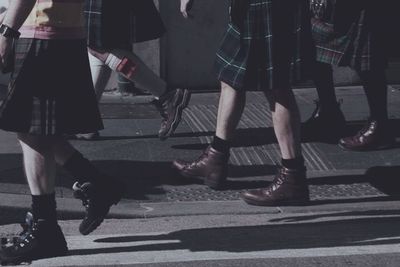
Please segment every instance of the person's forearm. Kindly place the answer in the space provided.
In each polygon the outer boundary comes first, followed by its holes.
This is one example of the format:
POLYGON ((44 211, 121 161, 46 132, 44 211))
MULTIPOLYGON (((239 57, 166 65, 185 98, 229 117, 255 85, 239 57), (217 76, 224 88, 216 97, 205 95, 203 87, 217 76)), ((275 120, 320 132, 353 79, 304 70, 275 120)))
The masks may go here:
POLYGON ((3 23, 4 24, 10 27, 15 30, 19 30, 19 29, 25 21, 28 16, 33 8, 36 2, 36 0, 15 0, 11 1, 5 17, 3 23))

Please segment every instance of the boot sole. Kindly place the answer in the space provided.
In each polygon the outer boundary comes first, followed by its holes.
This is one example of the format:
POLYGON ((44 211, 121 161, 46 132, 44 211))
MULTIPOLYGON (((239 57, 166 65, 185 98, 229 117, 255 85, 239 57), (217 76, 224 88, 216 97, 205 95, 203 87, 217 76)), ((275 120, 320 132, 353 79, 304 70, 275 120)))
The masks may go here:
POLYGON ((61 251, 53 253, 38 255, 28 255, 21 257, 8 258, 4 259, 0 259, 0 264, 1 266, 14 265, 20 265, 25 263, 29 264, 33 261, 42 259, 46 259, 60 257, 67 256, 68 254, 68 248, 66 247, 61 251))
POLYGON ((339 143, 338 145, 341 149, 345 151, 356 152, 360 152, 377 151, 387 149, 395 146, 397 144, 394 142, 392 143, 379 145, 365 148, 355 149, 348 148, 339 143))
POLYGON ((242 200, 246 202, 247 204, 257 206, 304 206, 310 203, 310 199, 297 199, 283 200, 271 202, 265 202, 249 199, 243 198, 242 196, 242 200))
POLYGON ((206 178, 201 176, 193 176, 186 174, 182 172, 178 169, 177 168, 177 172, 180 173, 178 174, 185 178, 189 179, 202 180, 204 182, 206 178))
POLYGON ((172 123, 171 122, 171 126, 165 134, 161 136, 159 136, 160 140, 164 141, 165 140, 172 135, 178 126, 182 118, 182 115, 183 111, 188 105, 190 101, 191 97, 191 94, 186 88, 182 97, 182 101, 177 107, 176 112, 174 115, 174 119, 172 123))
POLYGON ((109 213, 110 210, 113 205, 116 205, 121 201, 122 197, 122 193, 121 196, 111 204, 109 209, 107 213, 104 216, 100 217, 92 222, 89 226, 84 229, 79 229, 80 233, 83 235, 88 235, 98 228, 102 223, 106 217, 109 213))

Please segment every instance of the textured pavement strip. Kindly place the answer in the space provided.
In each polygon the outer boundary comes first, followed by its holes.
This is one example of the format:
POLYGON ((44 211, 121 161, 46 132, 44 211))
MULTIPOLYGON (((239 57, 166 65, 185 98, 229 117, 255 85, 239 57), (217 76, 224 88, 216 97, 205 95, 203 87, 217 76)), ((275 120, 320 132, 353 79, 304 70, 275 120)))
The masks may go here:
MULTIPOLYGON (((252 146, 244 148, 233 148, 231 154, 231 163, 235 165, 247 165, 256 164, 260 165, 265 162, 266 157, 272 161, 271 164, 277 164, 280 160, 279 146, 276 144, 266 144, 261 146, 252 146), (250 160, 252 159, 259 159, 258 161, 250 160)), ((193 132, 211 132, 215 131, 217 106, 206 105, 196 106, 190 106, 185 113, 186 114, 185 121, 189 126, 193 132)), ((272 120, 270 111, 263 104, 248 104, 245 109, 243 117, 239 125, 238 129, 253 129, 271 127, 272 125, 272 120)), ((311 171, 329 171, 336 170, 334 166, 318 147, 316 144, 308 143, 303 143, 302 145, 307 168, 311 171)), ((201 136, 200 139, 203 144, 210 143, 212 136, 201 136)), ((260 139, 260 136, 255 136, 255 138, 260 139)), ((262 141, 269 143, 269 140, 262 141)), ((261 139, 268 139, 265 137, 261 139)))
MULTIPOLYGON (((88 142, 78 142, 77 145, 101 164, 106 163, 112 168, 116 157, 123 159, 124 168, 129 172, 133 170, 135 163, 143 161, 142 171, 146 167, 160 166, 164 167, 177 155, 181 156, 184 152, 188 159, 199 154, 199 150, 174 149, 169 153, 164 153, 174 146, 189 141, 189 145, 200 138, 204 144, 209 142, 214 131, 217 109, 217 94, 195 94, 191 105, 184 117, 184 122, 179 129, 178 136, 166 142, 158 143, 154 134, 154 129, 159 126, 159 117, 155 110, 147 111, 152 120, 126 120, 118 119, 106 120, 107 128, 104 132, 112 138, 95 144, 88 142), (188 131, 193 135, 192 139, 179 138, 179 134, 186 135, 188 131), (147 151, 155 148, 161 150, 154 155, 147 151), (152 165, 153 161, 160 161, 160 165, 152 165), (119 136, 129 137, 120 140, 119 136), (133 140, 128 139, 134 134, 133 140), (208 105, 198 105, 204 102, 208 105), (110 154, 109 149, 115 151, 110 154)), ((269 142, 264 136, 270 134, 264 127, 264 120, 271 124, 270 114, 264 99, 257 91, 249 94, 247 108, 239 128, 245 132, 240 134, 242 139, 238 140, 239 146, 232 149, 230 172, 230 189, 220 192, 215 192, 199 185, 178 186, 161 184, 162 180, 154 176, 152 170, 146 178, 157 179, 157 192, 163 191, 164 195, 154 198, 150 196, 150 201, 186 201, 191 199, 195 201, 211 200, 237 200, 241 190, 267 184, 267 181, 274 172, 273 166, 280 161, 278 146, 269 142), (250 136, 250 142, 245 141, 250 136), (250 182, 247 178, 254 178, 250 182)), ((332 177, 317 179, 310 179, 312 199, 350 198, 354 196, 360 197, 367 196, 385 196, 383 192, 371 185, 364 175, 365 169, 376 164, 382 166, 400 165, 398 154, 398 149, 365 153, 353 153, 343 152, 333 145, 314 143, 304 143, 303 147, 310 178, 328 176, 332 177), (353 175, 350 170, 357 170, 361 172, 353 175)), ((15 142, 16 147, 11 149, 12 153, 2 155, 2 162, 8 166, 1 166, 2 172, 2 181, 11 181, 4 187, 0 188, 2 192, 27 192, 27 187, 17 185, 13 186, 11 180, 19 173, 22 178, 22 170, 20 164, 20 155, 15 152, 20 150, 13 135, 2 135, 1 151, 3 146, 10 146, 9 142, 15 142)), ((296 95, 300 97, 301 110, 308 112, 312 109, 313 89, 296 90, 296 95)), ((346 94, 347 100, 343 105, 343 109, 349 109, 362 93, 361 88, 339 89, 339 95, 346 94)), ((392 115, 399 117, 400 111, 399 105, 393 104, 400 101, 400 95, 398 90, 391 90, 390 95, 391 111, 392 115)), ((138 98, 139 105, 150 102, 150 98, 138 98)), ((71 193, 67 190, 60 190, 59 194, 69 197, 71 193)), ((358 112, 362 113, 363 108, 357 106, 358 112)), ((119 174, 119 168, 112 169, 119 174)), ((142 185, 140 181, 132 185, 142 185)), ((147 192, 152 193, 150 186, 147 192)), ((105 110, 110 114, 114 112, 105 110)))

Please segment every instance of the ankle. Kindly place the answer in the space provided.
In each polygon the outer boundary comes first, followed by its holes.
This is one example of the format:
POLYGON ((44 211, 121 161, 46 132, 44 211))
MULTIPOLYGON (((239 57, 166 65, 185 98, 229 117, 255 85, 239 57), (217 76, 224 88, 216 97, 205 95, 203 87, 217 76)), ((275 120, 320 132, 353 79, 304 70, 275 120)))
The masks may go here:
POLYGON ((64 169, 68 171, 72 175, 74 180, 82 184, 86 182, 92 182, 102 180, 104 176, 90 161, 83 156, 80 152, 76 151, 67 161, 64 165, 64 169))
POLYGON ((300 170, 304 169, 304 159, 302 156, 291 159, 283 159, 282 157, 281 162, 282 166, 288 169, 293 170, 300 170))
POLYGON ((211 147, 217 151, 222 153, 225 154, 229 154, 231 146, 231 142, 227 140, 222 139, 215 135, 211 144, 211 147))
POLYGON ((43 220, 51 222, 56 222, 57 220, 56 206, 55 193, 51 193, 53 194, 37 195, 32 195, 32 212, 36 220, 43 220))

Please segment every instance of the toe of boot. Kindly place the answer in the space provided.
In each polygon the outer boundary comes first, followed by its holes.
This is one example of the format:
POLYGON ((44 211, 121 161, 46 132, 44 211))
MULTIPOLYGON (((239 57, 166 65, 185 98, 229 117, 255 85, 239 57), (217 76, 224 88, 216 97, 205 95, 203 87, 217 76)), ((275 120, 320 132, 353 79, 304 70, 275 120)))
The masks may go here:
POLYGON ((183 160, 181 160, 177 159, 179 160, 174 160, 172 163, 172 168, 178 170, 178 171, 182 171, 186 166, 189 163, 183 160))

